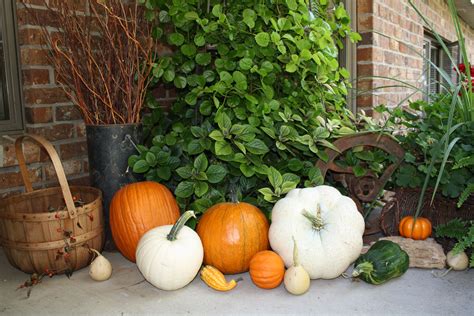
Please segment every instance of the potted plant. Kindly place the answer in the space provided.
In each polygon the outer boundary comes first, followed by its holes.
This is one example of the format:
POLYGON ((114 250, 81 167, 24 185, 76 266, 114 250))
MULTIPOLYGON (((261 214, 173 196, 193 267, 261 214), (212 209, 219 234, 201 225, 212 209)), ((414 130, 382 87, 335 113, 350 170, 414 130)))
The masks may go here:
POLYGON ((294 1, 264 4, 247 0, 235 2, 182 2, 158 1, 150 2, 151 11, 161 23, 160 27, 172 32, 158 32, 174 51, 173 55, 161 57, 153 77, 155 81, 175 85, 178 97, 167 114, 158 109, 146 121, 150 127, 152 136, 139 153, 131 157, 129 162, 134 171, 143 174, 148 179, 162 182, 172 189, 183 208, 191 208, 198 213, 219 202, 229 200, 229 196, 252 203, 267 211, 276 200, 297 186, 313 186, 323 182, 320 171, 314 166, 317 159, 328 160, 324 149, 332 146, 330 139, 357 132, 350 112, 344 107, 348 85, 348 71, 340 67, 337 58, 338 45, 342 45, 342 38, 348 36, 355 40, 361 37, 350 30, 350 20, 342 4, 330 11, 328 3, 314 5, 315 15, 310 14, 308 6, 294 1))
MULTIPOLYGON (((126 2, 119 0, 110 0, 106 1, 92 0, 85 3, 86 8, 77 6, 80 2, 67 1, 43 2, 47 9, 50 18, 47 25, 59 25, 58 29, 42 26, 42 33, 50 50, 49 58, 55 69, 56 80, 81 114, 86 125, 90 172, 93 185, 101 189, 104 195, 104 203, 107 225, 109 203, 114 193, 128 181, 126 173, 128 156, 135 152, 133 142, 140 142, 141 120, 142 110, 149 80, 149 75, 152 71, 155 45, 152 36, 152 25, 145 20, 144 8, 136 2, 126 2)), ((35 11, 30 15, 41 25, 35 11)))

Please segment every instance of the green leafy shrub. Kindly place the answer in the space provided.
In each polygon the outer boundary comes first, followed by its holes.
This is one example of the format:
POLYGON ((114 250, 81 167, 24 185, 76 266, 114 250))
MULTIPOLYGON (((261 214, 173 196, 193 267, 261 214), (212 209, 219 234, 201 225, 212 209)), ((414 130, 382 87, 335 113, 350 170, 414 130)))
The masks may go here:
POLYGON ((174 48, 173 55, 160 57, 153 72, 155 83, 164 82, 177 88, 177 99, 168 112, 163 112, 152 98, 148 98, 154 113, 143 122, 151 127, 152 143, 140 146, 140 154, 129 158, 129 163, 134 172, 141 173, 148 179, 161 182, 172 188, 182 206, 202 211, 214 203, 228 199, 228 194, 232 192, 240 199, 251 202, 265 209, 279 197, 297 186, 311 186, 322 183, 321 173, 314 166, 317 159, 328 159, 323 149, 332 147, 331 139, 356 132, 352 114, 344 107, 348 86, 348 71, 338 65, 338 51, 342 46, 342 39, 347 36, 356 41, 361 37, 349 29, 350 20, 342 4, 330 10, 327 1, 320 0, 314 7, 314 15, 310 14, 307 0, 230 1, 224 6, 217 1, 194 1, 175 0, 171 1, 141 0, 149 10, 148 18, 159 19, 161 25, 153 31, 156 36, 174 48))
POLYGON ((390 109, 380 106, 377 110, 383 113, 390 112, 388 126, 393 126, 396 130, 402 126, 406 129, 406 133, 401 133, 396 136, 406 151, 404 162, 394 175, 394 182, 396 186, 417 188, 421 187, 428 173, 430 164, 433 163, 431 170, 428 186, 433 188, 439 176, 440 178, 439 187, 440 191, 444 196, 452 198, 460 198, 460 204, 465 201, 473 189, 474 177, 474 122, 467 122, 460 124, 454 124, 450 137, 453 141, 447 150, 440 146, 436 146, 446 133, 446 127, 448 123, 452 98, 450 94, 435 95, 430 102, 421 101, 411 102, 408 110, 402 108, 390 109))
MULTIPOLYGON (((456 243, 453 248, 454 252, 458 253, 465 250, 474 248, 474 221, 465 221, 458 219, 454 219, 445 224, 437 226, 435 230, 436 237, 447 238, 451 238, 456 240, 456 243)), ((474 267, 474 253, 472 253, 470 259, 470 267, 474 267)))

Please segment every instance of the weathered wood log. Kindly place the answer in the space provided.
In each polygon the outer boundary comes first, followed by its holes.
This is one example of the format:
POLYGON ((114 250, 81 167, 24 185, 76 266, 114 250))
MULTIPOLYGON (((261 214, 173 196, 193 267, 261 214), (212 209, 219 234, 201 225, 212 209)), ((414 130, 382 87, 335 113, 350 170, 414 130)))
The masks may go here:
MULTIPOLYGON (((378 240, 389 240, 400 245, 401 248, 406 251, 409 256, 410 261, 409 266, 411 268, 442 269, 446 267, 446 256, 441 245, 431 238, 424 240, 415 240, 398 236, 391 236, 389 237, 383 237, 378 240)), ((366 253, 371 246, 366 246, 362 249, 362 253, 366 253)))

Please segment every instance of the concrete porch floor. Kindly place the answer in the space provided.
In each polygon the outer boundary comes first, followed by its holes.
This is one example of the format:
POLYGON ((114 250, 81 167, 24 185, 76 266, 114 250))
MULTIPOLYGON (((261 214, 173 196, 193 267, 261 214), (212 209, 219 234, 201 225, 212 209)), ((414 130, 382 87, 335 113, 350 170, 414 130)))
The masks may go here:
POLYGON ((370 315, 472 315, 474 306, 474 270, 459 272, 451 272, 445 277, 441 279, 433 277, 430 270, 410 269, 401 277, 379 286, 375 286, 361 282, 352 282, 341 277, 334 280, 313 280, 309 292, 302 296, 293 296, 286 292, 283 285, 273 290, 263 290, 256 287, 251 281, 248 273, 242 274, 243 280, 235 289, 229 292, 218 292, 209 288, 197 277, 191 284, 180 290, 169 292, 158 290, 143 279, 135 264, 128 261, 117 252, 104 254, 112 263, 114 271, 110 280, 103 282, 95 282, 89 278, 87 268, 75 272, 70 280, 61 275, 46 279, 33 289, 30 298, 26 299, 26 290, 14 290, 27 279, 28 275, 10 266, 2 250, 0 257, 0 314, 19 315, 46 314, 84 314, 107 315, 148 314, 194 314, 198 315, 275 314, 316 314, 331 315, 336 314, 353 315, 357 314, 370 315))

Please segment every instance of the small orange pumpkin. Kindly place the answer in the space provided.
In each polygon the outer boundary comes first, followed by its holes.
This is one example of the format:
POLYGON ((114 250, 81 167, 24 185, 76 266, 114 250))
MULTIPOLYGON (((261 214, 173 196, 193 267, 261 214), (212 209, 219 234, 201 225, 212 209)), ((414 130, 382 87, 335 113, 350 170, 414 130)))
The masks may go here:
POLYGON ((175 199, 170 190, 163 185, 152 181, 146 181, 129 184, 125 186, 115 193, 110 205, 110 223, 113 240, 121 253, 132 262, 136 261, 135 253, 140 238, 149 230, 158 226, 175 224, 180 216, 179 208, 175 199))
POLYGON ((253 256, 250 262, 250 266, 249 271, 251 278, 255 285, 261 288, 266 289, 271 289, 275 288, 279 286, 283 280, 285 272, 285 266, 283 261, 281 257, 276 253, 268 250, 259 252, 253 256))
POLYGON ((269 224, 267 219, 261 210, 250 204, 243 202, 237 203, 220 203, 213 206, 206 211, 199 221, 196 231, 201 239, 204 250, 204 264, 213 266, 225 274, 234 274, 248 271, 251 258, 260 251, 269 249, 269 243, 268 236, 269 224))
POLYGON ((427 238, 431 235, 432 231, 432 227, 431 223, 427 218, 419 217, 415 219, 413 216, 405 216, 400 222, 399 227, 399 231, 400 235, 407 238, 411 238, 415 240, 423 240, 427 238))

